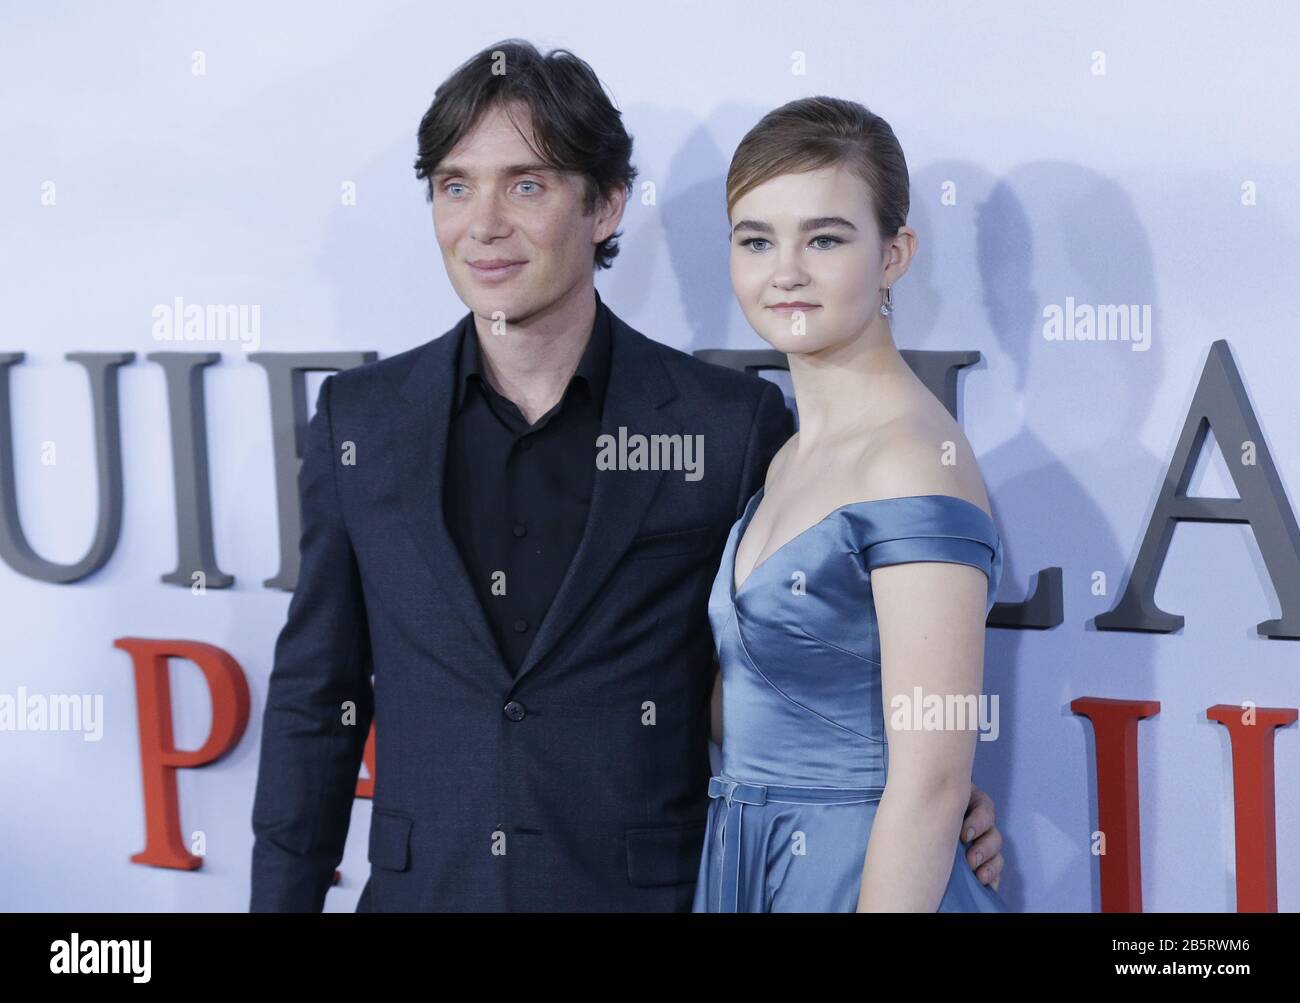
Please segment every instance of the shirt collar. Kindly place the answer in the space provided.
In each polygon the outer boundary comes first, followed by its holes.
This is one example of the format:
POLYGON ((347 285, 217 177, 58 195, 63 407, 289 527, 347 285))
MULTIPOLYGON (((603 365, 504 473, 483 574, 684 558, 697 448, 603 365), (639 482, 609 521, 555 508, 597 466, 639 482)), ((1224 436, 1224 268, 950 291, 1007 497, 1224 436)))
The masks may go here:
MULTIPOLYGON (((573 376, 570 381, 570 387, 576 382, 585 385, 598 410, 602 409, 608 382, 612 338, 609 311, 596 290, 596 313, 590 338, 573 376)), ((455 412, 459 412, 464 405, 470 380, 476 378, 490 386, 483 368, 474 316, 471 311, 462 322, 464 328, 457 367, 455 412)))

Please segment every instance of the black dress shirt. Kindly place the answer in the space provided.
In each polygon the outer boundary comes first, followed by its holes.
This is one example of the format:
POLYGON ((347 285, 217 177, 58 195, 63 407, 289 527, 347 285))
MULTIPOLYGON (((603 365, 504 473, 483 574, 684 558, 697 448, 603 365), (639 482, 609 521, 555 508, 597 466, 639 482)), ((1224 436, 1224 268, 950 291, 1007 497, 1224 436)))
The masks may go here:
POLYGON ((580 541, 589 511, 602 409, 608 381, 611 340, 609 312, 597 294, 595 323, 581 360, 560 401, 530 426, 516 404, 493 389, 484 372, 473 315, 467 315, 457 367, 456 392, 449 432, 444 498, 447 528, 460 553, 502 655, 513 674, 517 672, 556 593, 580 541))

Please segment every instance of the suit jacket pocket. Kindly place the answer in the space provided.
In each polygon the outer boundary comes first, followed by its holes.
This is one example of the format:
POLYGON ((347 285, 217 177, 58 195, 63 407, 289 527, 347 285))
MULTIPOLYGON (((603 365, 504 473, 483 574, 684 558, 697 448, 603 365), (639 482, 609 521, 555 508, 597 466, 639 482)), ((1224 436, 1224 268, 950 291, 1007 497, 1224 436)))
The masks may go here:
POLYGON ((409 865, 409 843, 413 820, 408 816, 382 809, 372 809, 368 859, 374 866, 395 871, 405 871, 409 865))
POLYGON ((679 826, 644 829, 627 829, 626 834, 629 882, 634 886, 647 887, 679 884, 696 880, 699 872, 706 821, 679 826))
POLYGON ((704 526, 689 529, 634 537, 625 554, 625 559, 655 558, 698 553, 708 549, 713 531, 711 526, 704 526))

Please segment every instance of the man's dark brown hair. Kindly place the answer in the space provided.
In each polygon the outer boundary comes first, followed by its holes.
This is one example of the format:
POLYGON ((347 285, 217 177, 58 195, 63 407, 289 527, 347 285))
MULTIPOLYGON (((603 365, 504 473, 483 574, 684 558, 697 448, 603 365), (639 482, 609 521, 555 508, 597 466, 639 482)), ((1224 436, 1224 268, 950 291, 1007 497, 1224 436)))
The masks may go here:
MULTIPOLYGON (((621 117, 591 67, 567 49, 555 49, 544 55, 526 40, 508 39, 487 47, 458 67, 438 88, 418 130, 418 156, 415 163, 416 177, 428 182, 427 200, 433 201, 433 173, 441 161, 490 108, 499 107, 513 120, 527 141, 529 123, 541 149, 533 153, 555 169, 580 173, 585 179, 584 214, 593 213, 603 195, 620 186, 629 194, 637 172, 630 161, 632 142, 621 121, 621 117), (527 109, 531 123, 518 121, 511 113, 517 104, 527 109)), ((616 232, 595 247, 594 267, 609 268, 618 251, 616 232)))

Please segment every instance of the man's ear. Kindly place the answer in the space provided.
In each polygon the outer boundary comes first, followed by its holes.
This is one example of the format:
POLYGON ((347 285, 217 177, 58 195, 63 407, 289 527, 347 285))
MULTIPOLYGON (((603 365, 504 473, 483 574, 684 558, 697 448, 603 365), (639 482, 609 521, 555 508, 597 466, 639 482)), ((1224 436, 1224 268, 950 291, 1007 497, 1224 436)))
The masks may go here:
POLYGON ((616 186, 608 191, 597 205, 595 226, 593 236, 593 244, 599 244, 615 233, 620 225, 627 204, 627 193, 625 189, 616 186))

